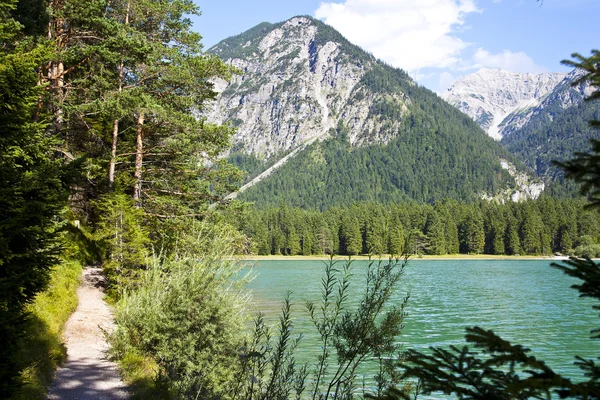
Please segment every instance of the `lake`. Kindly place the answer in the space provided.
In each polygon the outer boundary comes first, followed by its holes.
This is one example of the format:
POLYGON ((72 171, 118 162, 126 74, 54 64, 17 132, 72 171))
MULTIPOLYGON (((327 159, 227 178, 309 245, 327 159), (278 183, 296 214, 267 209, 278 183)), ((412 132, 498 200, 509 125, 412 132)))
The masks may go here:
MULTIPOLYGON (((465 327, 476 326, 493 330, 505 339, 529 347, 535 356, 543 359, 556 370, 572 377, 580 377, 578 368, 573 366, 574 354, 593 359, 600 353, 597 341, 589 340, 589 332, 598 325, 598 317, 591 307, 593 300, 579 298, 577 291, 568 287, 578 281, 549 266, 550 260, 422 260, 410 260, 395 296, 397 303, 410 292, 404 331, 398 339, 404 348, 426 349, 430 346, 464 345, 465 327)), ((256 309, 262 311, 270 321, 276 321, 282 300, 288 291, 293 291, 295 332, 304 334, 298 357, 301 361, 312 361, 319 345, 303 304, 308 300, 317 302, 320 298, 321 282, 325 265, 322 261, 269 261, 255 262, 257 276, 248 286, 253 292, 256 309)), ((354 261, 352 286, 357 293, 364 282, 363 273, 369 261, 354 261)), ((448 398, 440 395, 431 399, 448 398)), ((366 371, 367 379, 371 371, 366 371)))

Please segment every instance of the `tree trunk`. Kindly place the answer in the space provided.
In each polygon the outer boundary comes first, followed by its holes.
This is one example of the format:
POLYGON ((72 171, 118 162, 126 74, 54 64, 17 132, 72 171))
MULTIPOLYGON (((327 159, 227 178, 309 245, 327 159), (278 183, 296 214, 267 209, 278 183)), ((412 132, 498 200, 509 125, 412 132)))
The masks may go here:
POLYGON ((143 112, 140 112, 137 122, 136 149, 135 170, 134 175, 135 181, 135 185, 133 198, 136 204, 136 207, 140 207, 141 194, 142 186, 142 177, 143 155, 143 132, 144 116, 143 112))
POLYGON ((58 104, 56 112, 56 132, 59 133, 62 131, 64 119, 64 114, 62 104, 64 97, 64 62, 60 61, 56 63, 54 71, 55 72, 54 77, 56 88, 57 98, 58 104))
MULTIPOLYGON (((117 145, 118 136, 119 128, 119 119, 115 118, 113 125, 112 142, 111 151, 111 155, 109 167, 109 187, 111 191, 114 186, 117 145)), ((124 76, 124 64, 122 59, 119 67, 118 84, 118 90, 119 96, 122 91, 122 87, 124 76)), ((125 19, 125 26, 127 26, 129 22, 130 1, 127 4, 125 19)))
POLYGON ((112 144, 111 151, 111 155, 109 167, 109 175, 108 177, 110 190, 112 190, 114 185, 115 168, 116 162, 117 145, 117 141, 119 126, 119 119, 115 119, 113 123, 112 144))

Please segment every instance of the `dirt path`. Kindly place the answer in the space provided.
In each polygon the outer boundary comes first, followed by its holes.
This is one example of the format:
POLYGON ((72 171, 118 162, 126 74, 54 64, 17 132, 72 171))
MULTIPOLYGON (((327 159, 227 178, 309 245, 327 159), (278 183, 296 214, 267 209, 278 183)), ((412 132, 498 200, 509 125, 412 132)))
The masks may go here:
POLYGON ((100 268, 86 267, 83 272, 83 279, 82 284, 77 291, 79 302, 78 307, 66 324, 64 335, 68 353, 66 363, 57 371, 55 383, 49 389, 48 400, 81 400, 85 399, 110 400, 128 399, 127 389, 120 377, 116 364, 107 360, 105 356, 105 352, 108 346, 105 340, 102 330, 110 330, 113 326, 111 313, 103 298, 103 292, 101 288, 103 280, 100 268))

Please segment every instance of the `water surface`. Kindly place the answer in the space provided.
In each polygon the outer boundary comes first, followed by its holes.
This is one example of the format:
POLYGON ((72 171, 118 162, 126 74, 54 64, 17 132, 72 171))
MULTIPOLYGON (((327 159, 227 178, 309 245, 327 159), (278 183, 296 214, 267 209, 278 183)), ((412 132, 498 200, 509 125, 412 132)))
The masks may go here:
MULTIPOLYGON (((578 298, 578 292, 569 288, 576 280, 549 266, 550 261, 494 260, 410 260, 393 300, 398 303, 409 292, 410 296, 403 334, 398 339, 404 347, 424 350, 431 346, 464 345, 465 327, 476 326, 493 330, 505 339, 531 348, 534 355, 543 359, 556 370, 572 377, 579 377, 579 370, 573 366, 574 354, 593 359, 599 354, 599 341, 589 340, 589 331, 598 325, 598 317, 591 308, 592 300, 578 298)), ((257 278, 247 286, 252 289, 257 309, 265 313, 271 321, 275 321, 283 299, 288 291, 292 291, 295 305, 295 330, 305 336, 299 350, 299 359, 311 362, 320 345, 305 311, 304 303, 308 300, 317 302, 320 298, 321 284, 325 265, 322 261, 294 261, 256 261, 257 278)), ((364 284, 363 273, 369 261, 353 261, 354 277, 352 283, 354 292, 358 294, 364 284)))

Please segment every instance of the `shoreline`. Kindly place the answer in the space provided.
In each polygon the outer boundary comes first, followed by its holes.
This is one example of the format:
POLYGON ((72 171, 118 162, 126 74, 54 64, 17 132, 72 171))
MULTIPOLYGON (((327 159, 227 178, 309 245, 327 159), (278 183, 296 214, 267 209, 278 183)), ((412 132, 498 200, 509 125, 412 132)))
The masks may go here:
MULTIPOLYGON (((434 255, 410 256, 409 261, 430 260, 455 260, 459 261, 472 260, 512 260, 516 261, 531 260, 559 261, 569 259, 565 256, 526 256, 493 255, 483 254, 474 255, 458 254, 451 255, 434 255)), ((240 255, 232 257, 237 260, 248 261, 324 261, 329 259, 329 256, 324 256, 312 255, 308 256, 300 255, 291 256, 279 255, 240 255)), ((374 256, 357 255, 350 257, 354 260, 367 260, 371 259, 375 260, 379 259, 379 256, 374 256)), ((343 256, 339 255, 334 257, 335 260, 341 260, 348 259, 349 256, 343 256)), ((381 258, 385 259, 389 258, 389 255, 382 255, 381 258)))

